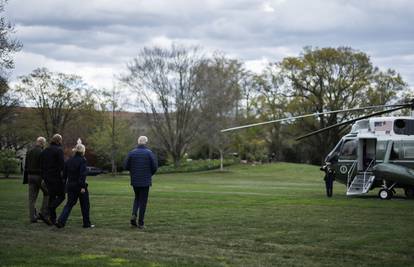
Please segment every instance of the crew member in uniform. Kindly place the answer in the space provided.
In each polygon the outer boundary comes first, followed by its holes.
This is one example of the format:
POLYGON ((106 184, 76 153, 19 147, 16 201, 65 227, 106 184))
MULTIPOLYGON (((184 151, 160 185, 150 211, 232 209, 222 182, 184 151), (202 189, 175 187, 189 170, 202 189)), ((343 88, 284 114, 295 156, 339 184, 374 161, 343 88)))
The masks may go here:
POLYGON ((328 164, 320 168, 320 170, 325 172, 324 180, 325 182, 326 191, 327 197, 332 197, 333 191, 333 181, 335 180, 334 177, 334 171, 331 167, 329 163, 326 163, 328 164))

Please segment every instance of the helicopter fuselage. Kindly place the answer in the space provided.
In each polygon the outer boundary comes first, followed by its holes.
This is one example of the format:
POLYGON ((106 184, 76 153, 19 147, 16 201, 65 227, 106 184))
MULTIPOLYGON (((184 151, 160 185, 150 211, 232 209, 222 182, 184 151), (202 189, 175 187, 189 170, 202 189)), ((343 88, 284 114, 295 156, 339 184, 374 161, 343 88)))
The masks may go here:
POLYGON ((393 187, 414 188, 414 176, 411 178, 411 170, 414 174, 414 117, 378 117, 359 121, 354 124, 350 133, 344 136, 335 147, 328 155, 324 161, 335 171, 335 180, 348 186, 358 174, 373 177, 370 189, 377 187, 384 187, 387 183, 394 183, 393 187), (377 166, 381 166, 381 164, 385 166, 399 166, 396 168, 387 168, 394 170, 387 174, 383 171, 374 175, 377 166), (397 181, 392 176, 398 177, 402 175, 407 177, 403 179, 398 178, 397 181))

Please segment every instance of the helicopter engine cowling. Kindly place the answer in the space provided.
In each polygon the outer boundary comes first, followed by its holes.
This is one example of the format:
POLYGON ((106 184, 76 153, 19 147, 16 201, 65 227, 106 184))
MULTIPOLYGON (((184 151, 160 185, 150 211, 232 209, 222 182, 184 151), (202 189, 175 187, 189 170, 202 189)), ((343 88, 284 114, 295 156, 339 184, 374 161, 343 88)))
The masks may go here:
POLYGON ((400 165, 397 165, 389 163, 381 163, 374 166, 373 171, 374 173, 376 178, 382 179, 393 182, 397 183, 399 185, 407 185, 414 186, 414 170, 411 169, 400 165))

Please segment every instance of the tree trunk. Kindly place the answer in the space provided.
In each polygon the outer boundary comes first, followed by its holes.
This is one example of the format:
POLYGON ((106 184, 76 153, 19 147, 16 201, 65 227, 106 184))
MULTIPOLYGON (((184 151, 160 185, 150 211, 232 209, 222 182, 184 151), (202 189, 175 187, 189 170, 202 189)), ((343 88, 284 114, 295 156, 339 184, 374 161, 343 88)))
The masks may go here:
POLYGON ((117 171, 115 159, 116 150, 115 145, 116 145, 115 142, 115 106, 113 101, 112 104, 112 126, 111 147, 112 151, 111 152, 111 161, 112 171, 112 175, 115 176, 117 171))
POLYGON ((180 167, 180 157, 178 156, 174 156, 173 154, 174 167, 176 168, 180 167))
POLYGON ((223 163, 224 159, 223 154, 223 150, 220 149, 219 151, 220 155, 220 171, 223 171, 224 169, 223 163))
POLYGON ((112 175, 115 176, 117 171, 117 168, 115 160, 113 154, 111 160, 112 171, 112 175))

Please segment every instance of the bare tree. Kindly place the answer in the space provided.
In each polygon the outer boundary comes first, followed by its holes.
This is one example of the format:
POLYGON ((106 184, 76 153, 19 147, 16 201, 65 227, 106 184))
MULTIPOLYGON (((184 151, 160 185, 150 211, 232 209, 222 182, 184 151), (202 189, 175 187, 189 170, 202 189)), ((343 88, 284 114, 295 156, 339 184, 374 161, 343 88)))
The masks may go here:
POLYGON ((137 92, 139 98, 148 116, 148 121, 153 133, 159 140, 164 149, 169 153, 173 160, 175 166, 178 166, 182 157, 199 129, 200 119, 199 121, 200 85, 196 82, 200 64, 204 61, 202 54, 197 47, 187 48, 174 45, 167 49, 157 47, 151 48, 144 48, 134 60, 128 64, 128 73, 120 79, 137 92))
POLYGON ((116 113, 122 111, 120 103, 121 99, 121 91, 118 87, 114 86, 109 90, 105 90, 103 93, 104 98, 104 103, 103 103, 105 111, 109 111, 111 115, 110 124, 110 145, 111 149, 110 156, 112 175, 116 175, 117 169, 116 160, 119 149, 119 143, 117 139, 118 135, 118 130, 119 130, 116 113))
POLYGON ((35 70, 29 75, 20 77, 20 82, 17 86, 17 92, 21 93, 29 105, 33 105, 43 124, 43 128, 47 136, 50 137, 57 132, 63 132, 67 124, 79 115, 78 110, 82 108, 84 104, 89 105, 90 103, 92 91, 86 91, 86 85, 79 76, 60 73, 54 73, 49 71, 45 68, 40 68, 35 70))

